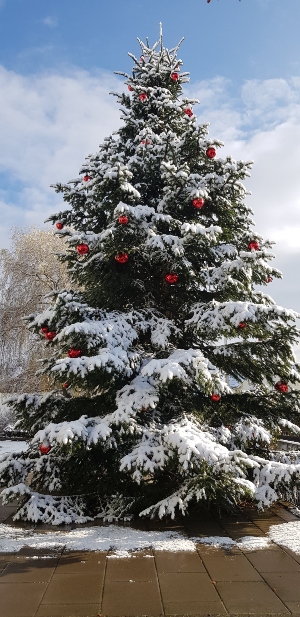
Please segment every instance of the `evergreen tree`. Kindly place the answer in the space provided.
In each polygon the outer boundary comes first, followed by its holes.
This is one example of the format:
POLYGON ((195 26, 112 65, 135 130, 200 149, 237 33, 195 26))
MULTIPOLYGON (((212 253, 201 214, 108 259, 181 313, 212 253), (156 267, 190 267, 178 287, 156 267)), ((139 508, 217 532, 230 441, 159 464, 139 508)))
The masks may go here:
POLYGON ((270 296, 256 289, 282 274, 270 265, 272 243, 254 232, 250 209, 243 203, 247 193, 241 181, 248 176, 251 163, 219 157, 220 141, 208 138, 207 124, 198 125, 192 107, 197 101, 182 97, 182 85, 189 80, 177 56, 179 45, 171 50, 164 49, 161 38, 152 48, 140 41, 141 58, 129 54, 133 61, 132 75, 122 74, 129 92, 115 95, 122 108, 122 127, 105 140, 96 154, 88 157, 77 178, 66 184, 55 184, 56 191, 62 194, 68 207, 50 218, 70 247, 61 257, 78 289, 53 293, 47 310, 29 318, 29 328, 47 337, 52 351, 40 371, 53 379, 57 389, 45 394, 24 394, 9 401, 18 415, 20 427, 31 435, 30 447, 25 454, 9 455, 1 462, 1 480, 6 500, 21 494, 24 498, 16 518, 55 523, 87 520, 96 516, 109 520, 140 515, 174 516, 200 504, 229 508, 248 497, 264 507, 283 496, 288 497, 299 484, 298 458, 274 450, 281 427, 299 433, 299 399, 293 387, 299 377, 292 348, 298 338, 295 312, 277 306, 270 296), (228 376, 252 385, 247 391, 230 390, 228 376))

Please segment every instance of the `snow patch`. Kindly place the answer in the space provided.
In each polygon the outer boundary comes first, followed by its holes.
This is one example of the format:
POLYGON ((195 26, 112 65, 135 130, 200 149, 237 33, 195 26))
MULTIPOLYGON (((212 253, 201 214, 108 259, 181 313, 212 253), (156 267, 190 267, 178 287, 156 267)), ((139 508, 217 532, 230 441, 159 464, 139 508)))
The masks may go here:
MULTIPOLYGON (((55 549, 64 547, 70 551, 113 551, 109 558, 117 558, 132 557, 132 551, 137 551, 145 549, 153 549, 157 551, 174 552, 194 552, 197 544, 209 545, 213 547, 236 547, 242 550, 254 550, 266 548, 272 543, 268 537, 260 537, 246 536, 235 542, 229 537, 213 536, 202 538, 194 537, 189 539, 179 532, 165 531, 141 531, 126 527, 119 527, 114 525, 76 528, 70 531, 58 531, 39 533, 33 530, 11 527, 5 524, 0 524, 0 552, 17 552, 23 546, 39 549, 55 549)), ((299 553, 300 551, 300 521, 297 528, 299 553)), ((290 536, 295 540, 295 530, 292 528, 290 536)), ((286 528, 286 525, 280 525, 274 528, 277 532, 280 527, 286 528)), ((288 523, 287 525, 295 525, 295 523, 288 523)), ((282 531, 282 537, 287 534, 282 531)))
POLYGON ((180 533, 168 531, 162 532, 146 532, 124 527, 118 527, 113 525, 78 528, 70 531, 59 531, 40 533, 31 530, 13 527, 5 524, 0 524, 0 552, 18 552, 22 546, 26 546, 38 549, 64 547, 71 551, 113 551, 116 557, 130 556, 130 551, 151 548, 156 550, 173 552, 184 551, 196 551, 195 545, 193 541, 184 537, 180 533))
POLYGON ((274 525, 270 527, 269 532, 269 536, 271 540, 280 545, 289 549, 298 554, 300 554, 300 521, 293 521, 291 522, 285 523, 278 525, 274 525))
POLYGON ((1 455, 11 453, 19 453, 28 449, 28 444, 26 441, 22 441, 4 440, 5 441, 0 441, 0 457, 1 459, 1 455))

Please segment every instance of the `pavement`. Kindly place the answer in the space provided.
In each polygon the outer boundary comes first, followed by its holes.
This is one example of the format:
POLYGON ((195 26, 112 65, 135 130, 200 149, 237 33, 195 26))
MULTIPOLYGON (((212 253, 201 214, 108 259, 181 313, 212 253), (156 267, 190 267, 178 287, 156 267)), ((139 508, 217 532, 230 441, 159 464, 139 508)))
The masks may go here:
MULTIPOLYGON (((241 550, 235 546, 227 549, 198 544, 195 552, 169 552, 148 550, 135 553, 129 558, 115 558, 111 552, 69 552, 66 547, 56 549, 36 549, 22 546, 17 554, 0 553, 0 617, 124 617, 189 616, 229 616, 258 617, 296 615, 300 616, 300 556, 273 543, 267 549, 241 550)), ((282 506, 277 506, 260 514, 254 509, 243 509, 238 515, 213 518, 209 515, 166 524, 149 522, 141 523, 140 529, 181 531, 191 537, 228 536, 235 540, 245 536, 264 537, 270 526, 298 519, 282 506)), ((0 521, 11 525, 14 506, 0 506, 0 521)), ((36 530, 47 532, 47 526, 39 525, 36 530)))

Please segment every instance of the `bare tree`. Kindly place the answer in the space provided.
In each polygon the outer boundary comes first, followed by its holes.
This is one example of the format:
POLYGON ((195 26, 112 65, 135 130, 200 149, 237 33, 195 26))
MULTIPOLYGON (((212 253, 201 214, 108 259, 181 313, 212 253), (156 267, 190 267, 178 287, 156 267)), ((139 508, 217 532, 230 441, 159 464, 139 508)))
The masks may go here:
POLYGON ((34 228, 27 230, 14 229, 12 236, 12 249, 0 251, 0 391, 5 393, 40 390, 47 388, 47 382, 45 377, 35 377, 36 370, 40 367, 38 359, 45 356, 45 346, 43 340, 38 336, 29 331, 21 317, 42 309, 45 305, 44 296, 48 293, 69 286, 69 281, 66 267, 58 260, 57 253, 65 251, 64 240, 53 235, 52 231, 44 231, 34 228))

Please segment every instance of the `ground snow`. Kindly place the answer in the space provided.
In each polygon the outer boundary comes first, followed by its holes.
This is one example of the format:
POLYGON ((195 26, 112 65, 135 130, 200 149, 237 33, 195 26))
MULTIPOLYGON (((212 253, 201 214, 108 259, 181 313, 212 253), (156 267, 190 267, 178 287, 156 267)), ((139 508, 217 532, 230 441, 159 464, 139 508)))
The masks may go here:
POLYGON ((11 453, 15 452, 16 453, 22 452, 28 448, 28 443, 25 441, 20 441, 7 440, 3 441, 0 441, 0 457, 4 454, 11 453))
MULTIPOLYGON (((148 531, 141 531, 126 527, 119 527, 114 525, 76 528, 70 531, 53 531, 41 533, 31 530, 13 527, 0 523, 0 552, 16 552, 23 546, 39 549, 64 547, 68 550, 77 551, 113 551, 111 557, 129 557, 132 551, 152 548, 157 551, 179 552, 186 551, 191 552, 196 550, 196 544, 201 543, 216 547, 230 547, 234 546, 246 550, 253 550, 265 548, 270 545, 270 541, 267 537, 261 538, 247 536, 236 542, 228 537, 220 537, 216 536, 203 538, 188 538, 178 532, 166 531, 162 532, 148 531)), ((300 522, 299 524, 299 549, 300 553, 300 522)))
POLYGON ((68 531, 53 531, 41 533, 37 531, 13 527, 5 524, 0 524, 0 552, 14 552, 19 550, 22 546, 26 546, 39 549, 62 547, 66 546, 67 550, 78 551, 113 551, 116 556, 128 556, 130 551, 151 548, 162 551, 195 551, 195 543, 177 532, 153 532, 141 531, 130 528, 111 525, 107 526, 83 527, 68 531))
POLYGON ((293 521, 290 522, 272 526, 269 531, 269 535, 271 540, 289 549, 298 554, 300 554, 300 521, 293 521))

